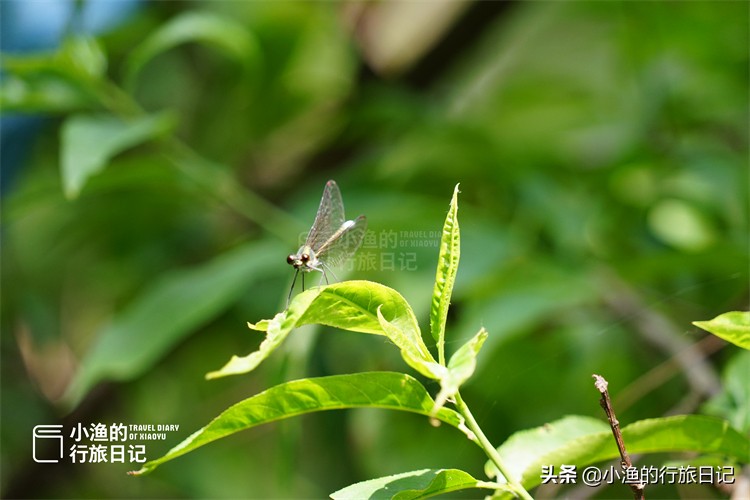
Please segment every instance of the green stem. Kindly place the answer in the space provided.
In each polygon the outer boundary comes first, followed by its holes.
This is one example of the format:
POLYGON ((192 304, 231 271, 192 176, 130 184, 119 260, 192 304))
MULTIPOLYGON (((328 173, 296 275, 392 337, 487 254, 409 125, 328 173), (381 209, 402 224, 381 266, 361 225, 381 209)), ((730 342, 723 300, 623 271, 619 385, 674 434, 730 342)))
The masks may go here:
POLYGON ((513 489, 517 496, 526 500, 533 500, 533 498, 523 486, 509 471, 496 449, 490 442, 481 429, 458 391, 455 395, 456 407, 459 412, 466 420, 467 425, 476 437, 480 446, 507 481, 508 485, 513 489))

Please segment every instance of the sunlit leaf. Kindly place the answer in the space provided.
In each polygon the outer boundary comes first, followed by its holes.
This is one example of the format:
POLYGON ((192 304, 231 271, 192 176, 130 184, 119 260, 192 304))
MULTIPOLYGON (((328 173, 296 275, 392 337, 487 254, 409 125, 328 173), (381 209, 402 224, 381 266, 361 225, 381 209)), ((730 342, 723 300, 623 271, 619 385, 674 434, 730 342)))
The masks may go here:
POLYGON ((273 352, 293 329, 306 324, 320 324, 350 331, 387 336, 404 352, 428 362, 434 362, 419 333, 418 325, 412 309, 401 295, 394 290, 381 284, 365 281, 347 281, 326 286, 313 288, 297 295, 292 301, 288 309, 278 314, 271 320, 264 320, 253 326, 267 331, 267 338, 261 345, 259 350, 244 357, 233 356, 227 364, 219 370, 207 374, 207 379, 249 372, 273 352), (378 317, 379 314, 396 328, 385 331, 378 317))
POLYGON ((75 198, 83 187, 89 177, 103 170, 112 157, 125 150, 167 132, 175 124, 170 114, 149 115, 129 122, 110 115, 79 115, 70 117, 63 125, 61 133, 61 170, 65 192, 68 198, 75 198))
POLYGON ((266 337, 261 343, 258 350, 242 357, 233 355, 227 363, 219 370, 210 372, 205 375, 207 379, 219 378, 224 376, 242 374, 253 370, 277 348, 294 328, 301 325, 298 320, 318 295, 317 290, 312 289, 302 293, 295 297, 288 309, 278 314, 272 319, 259 321, 257 325, 247 323, 252 330, 266 330, 266 337))
POLYGON ((436 405, 439 407, 443 405, 446 400, 454 396, 462 384, 471 377, 476 367, 476 359, 478 354, 488 335, 488 333, 483 327, 475 336, 459 348, 450 359, 446 375, 440 380, 441 384, 441 390, 436 399, 436 405))
POLYGON ((736 311, 722 314, 711 320, 707 321, 697 321, 692 323, 695 325, 725 340, 745 349, 750 350, 750 312, 740 312, 736 311))
POLYGON ((457 216, 457 209, 458 185, 456 185, 454 191, 449 210, 444 223, 432 300, 430 318, 431 334, 438 347, 440 361, 444 364, 445 325, 460 257, 460 234, 457 216))
MULTIPOLYGON (((425 389, 417 380, 405 374, 390 372, 367 372, 358 374, 342 375, 298 380, 278 385, 232 406, 222 413, 207 425, 193 434, 162 457, 145 463, 140 470, 131 474, 138 475, 148 473, 163 463, 185 454, 213 441, 258 425, 317 411, 364 407, 397 410, 429 415, 434 402, 425 389)), ((443 409, 434 418, 463 430, 463 418, 453 410, 443 409)))
MULTIPOLYGON (((602 424, 594 424, 591 419, 584 417, 569 417, 533 430, 522 431, 512 437, 497 450, 520 480, 527 490, 540 485, 542 466, 566 464, 581 467, 617 458, 619 454, 611 430, 596 431, 597 427, 602 428, 602 424), (551 434, 551 443, 545 444, 547 434, 551 434)), ((731 459, 744 463, 750 462, 750 440, 733 428, 724 420, 712 417, 693 415, 681 415, 669 417, 641 420, 625 426, 621 431, 627 450, 631 455, 638 454, 673 452, 689 452, 721 454, 731 459)), ((496 477, 499 473, 489 461, 484 467, 490 477, 496 477)))
POLYGON ((263 332, 267 331, 269 326, 270 326, 271 320, 261 320, 254 324, 250 322, 247 323, 248 327, 253 330, 259 331, 263 331, 263 332))
MULTIPOLYGON (((559 420, 535 428, 519 431, 512 435, 499 447, 498 451, 507 467, 509 472, 518 478, 540 457, 565 447, 570 443, 583 436, 601 433, 609 430, 609 425, 602 420, 584 416, 567 416, 559 420)), ((490 477, 496 477, 498 473, 493 462, 489 461, 485 463, 485 473, 490 477)))
POLYGON ((423 375, 429 378, 441 380, 447 375, 447 368, 433 360, 431 355, 425 348, 424 352, 420 352, 420 343, 415 342, 413 338, 410 338, 398 327, 384 318, 378 308, 377 312, 378 318, 385 334, 401 349, 401 354, 406 363, 423 375))
POLYGON ((155 279, 151 285, 100 332, 91 350, 83 359, 74 379, 63 400, 69 408, 75 406, 91 387, 103 379, 116 380, 127 380, 144 372, 177 343, 237 299, 244 290, 267 269, 280 250, 274 245, 267 243, 258 243, 241 246, 201 266, 185 270, 173 271, 155 279))
POLYGON ((472 488, 502 489, 503 485, 477 480, 466 472, 456 469, 423 469, 378 478, 356 483, 335 492, 329 496, 335 500, 357 500, 366 498, 372 500, 380 499, 385 500, 414 500, 472 488))
POLYGON ((138 74, 148 62, 158 55, 179 45, 190 42, 204 43, 215 47, 221 50, 228 56, 249 67, 258 62, 259 52, 256 41, 246 27, 232 19, 220 16, 210 12, 188 11, 174 18, 148 37, 137 47, 132 52, 127 62, 127 74, 126 79, 131 86, 138 74))

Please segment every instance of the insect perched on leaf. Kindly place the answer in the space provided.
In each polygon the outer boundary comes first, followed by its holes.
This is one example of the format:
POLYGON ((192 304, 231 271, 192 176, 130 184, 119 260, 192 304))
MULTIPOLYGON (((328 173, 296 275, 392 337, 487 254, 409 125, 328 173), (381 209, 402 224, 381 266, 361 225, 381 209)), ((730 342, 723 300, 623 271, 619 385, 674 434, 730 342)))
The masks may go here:
POLYGON ((345 220, 343 203, 340 191, 335 181, 329 180, 326 184, 320 204, 315 219, 304 244, 299 249, 296 254, 290 254, 287 258, 287 263, 295 267, 295 274, 287 301, 288 306, 298 274, 302 272, 302 287, 304 291, 304 277, 306 272, 317 271, 323 273, 323 277, 328 284, 326 270, 330 271, 330 267, 336 266, 342 263, 352 256, 361 245, 366 231, 367 221, 365 216, 361 215, 353 220, 345 220))

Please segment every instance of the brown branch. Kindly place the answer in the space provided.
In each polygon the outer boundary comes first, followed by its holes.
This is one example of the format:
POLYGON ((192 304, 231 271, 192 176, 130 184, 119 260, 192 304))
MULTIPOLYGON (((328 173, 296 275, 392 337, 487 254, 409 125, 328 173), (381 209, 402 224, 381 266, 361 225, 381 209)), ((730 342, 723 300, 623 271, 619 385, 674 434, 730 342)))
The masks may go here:
MULTIPOLYGON (((621 465, 623 469, 629 469, 633 466, 629 455, 626 450, 619 423, 614 412, 608 390, 608 382, 600 375, 594 374, 595 384, 596 389, 601 393, 600 403, 606 414, 610 424, 621 459, 621 465)), ((632 489, 635 500, 645 500, 644 491, 645 484, 639 484, 631 483, 630 488, 632 489)))

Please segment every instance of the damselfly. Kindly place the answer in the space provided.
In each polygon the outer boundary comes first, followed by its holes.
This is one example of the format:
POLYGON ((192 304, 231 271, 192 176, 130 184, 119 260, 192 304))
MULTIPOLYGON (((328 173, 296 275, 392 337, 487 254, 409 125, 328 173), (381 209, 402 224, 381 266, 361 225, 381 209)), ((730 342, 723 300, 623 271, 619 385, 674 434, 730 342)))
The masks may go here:
POLYGON ((355 253, 362 243, 367 225, 366 217, 362 215, 353 220, 345 220, 343 203, 340 191, 335 181, 329 180, 326 184, 317 214, 304 244, 299 249, 296 254, 290 254, 287 258, 287 262, 295 268, 295 274, 287 301, 288 306, 298 274, 302 271, 302 287, 304 291, 304 277, 306 272, 317 271, 323 273, 323 277, 328 284, 327 270, 342 263, 355 253))

